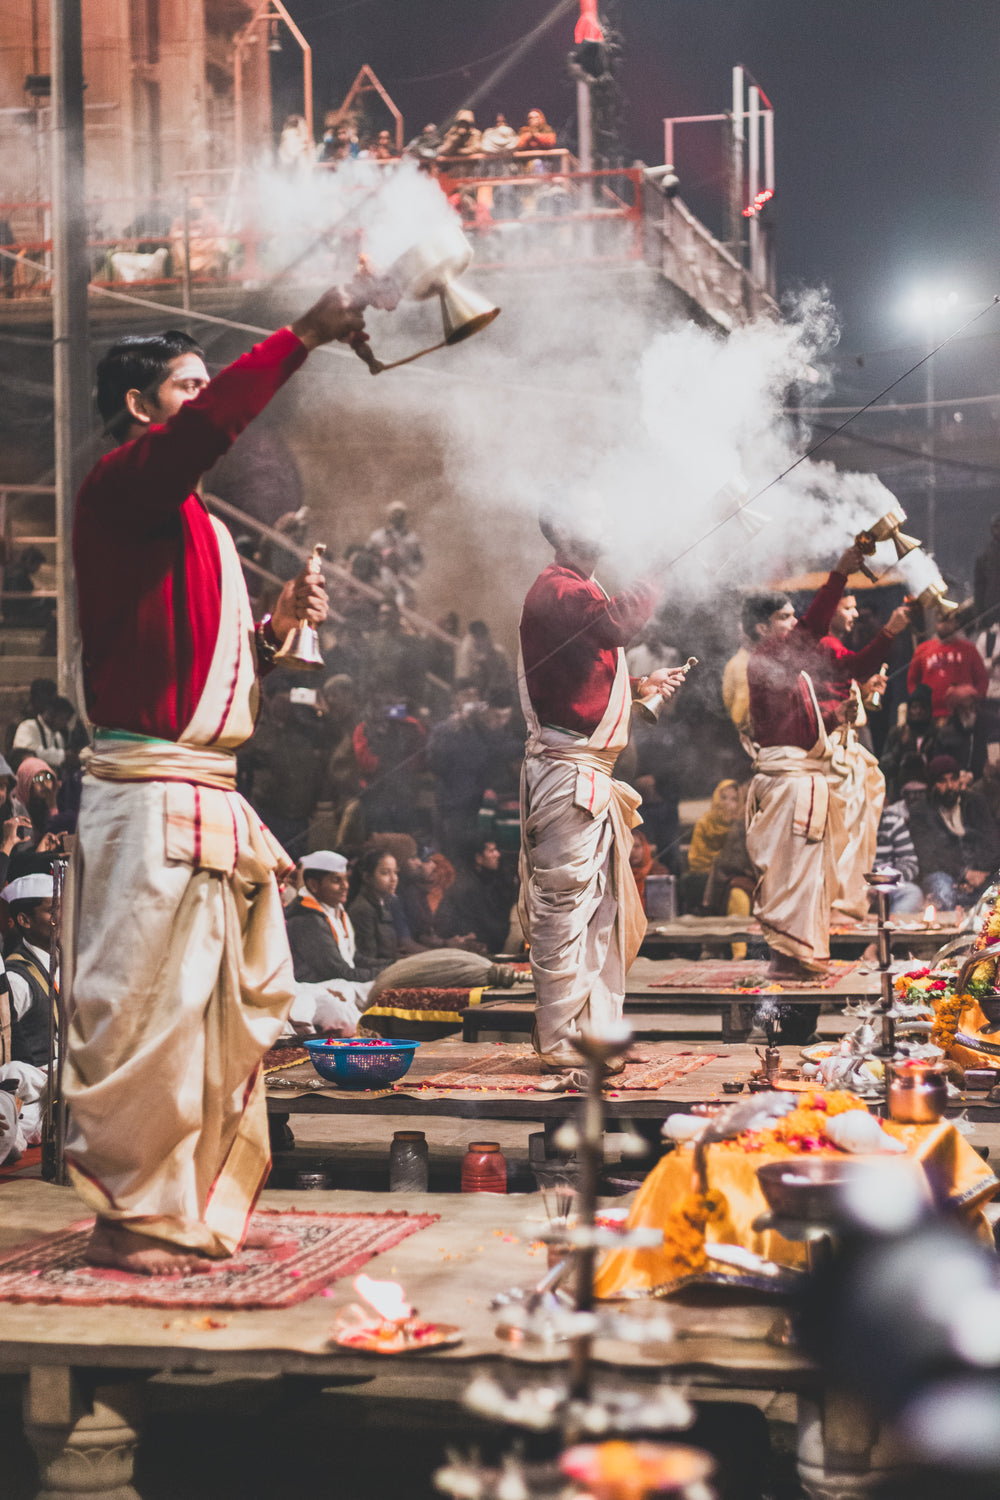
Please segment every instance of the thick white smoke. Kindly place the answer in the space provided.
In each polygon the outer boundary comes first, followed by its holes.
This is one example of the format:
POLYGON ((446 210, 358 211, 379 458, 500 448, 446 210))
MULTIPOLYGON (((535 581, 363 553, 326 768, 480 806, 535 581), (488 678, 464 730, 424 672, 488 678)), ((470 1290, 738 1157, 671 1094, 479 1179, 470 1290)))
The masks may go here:
MULTIPOLYGON (((501 318, 471 342, 373 380, 344 360, 328 360, 300 414, 330 410, 329 381, 335 379, 354 413, 354 437, 367 430, 378 453, 352 473, 337 472, 337 491, 370 508, 363 524, 336 542, 360 538, 389 498, 410 499, 416 523, 431 542, 431 566, 421 590, 429 608, 444 607, 476 575, 489 579, 490 603, 480 609, 507 638, 525 591, 547 552, 535 528, 538 509, 548 496, 598 490, 609 515, 607 564, 599 571, 613 585, 642 571, 661 570, 670 596, 705 600, 720 589, 760 586, 797 572, 830 567, 856 533, 894 506, 894 498, 873 474, 843 474, 824 458, 800 462, 812 435, 784 409, 815 398, 827 384, 823 362, 837 341, 836 311, 821 292, 802 294, 782 319, 763 317, 726 335, 680 315, 669 321, 654 273, 636 265, 625 272, 545 268, 545 245, 499 277, 482 270, 499 241, 478 243, 474 281, 506 302, 501 318), (382 432, 407 455, 395 469, 382 432)), ((273 267, 295 263, 295 281, 350 274, 361 248, 380 269, 455 217, 437 184, 408 163, 388 173, 373 163, 358 162, 302 180, 267 172, 257 182, 271 232, 268 255, 273 267)), ((436 305, 404 303, 396 313, 369 317, 373 346, 388 360, 441 338, 436 305)), ((329 454, 334 468, 348 460, 343 450, 329 454)), ((892 562, 891 549, 882 549, 875 566, 892 562)))

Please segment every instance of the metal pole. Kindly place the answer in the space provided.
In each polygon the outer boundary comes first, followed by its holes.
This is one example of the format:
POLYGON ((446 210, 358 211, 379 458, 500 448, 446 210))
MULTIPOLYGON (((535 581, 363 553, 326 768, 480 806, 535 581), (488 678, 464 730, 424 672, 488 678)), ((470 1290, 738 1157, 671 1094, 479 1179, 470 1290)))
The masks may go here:
MULTIPOLYGON (((579 171, 590 174, 593 170, 592 117, 590 85, 582 79, 577 80, 578 143, 579 171)), ((580 183, 580 209, 585 216, 593 212, 594 195, 592 178, 587 178, 580 183)), ((588 257, 593 254, 593 222, 588 218, 581 224, 580 245, 581 253, 588 257)))
POLYGON ((742 265, 743 261, 742 203, 744 188, 743 146, 744 136, 744 69, 737 65, 733 70, 733 104, 731 120, 729 201, 729 248, 734 258, 742 265))
MULTIPOLYGON (((933 404, 935 399, 934 361, 931 357, 925 364, 925 389, 928 469, 926 491, 925 547, 928 552, 934 554, 936 537, 936 474, 935 451, 935 409, 933 404)), ((935 314, 933 310, 928 313, 928 352, 934 349, 936 334, 935 314)))
POLYGON ((182 307, 189 312, 191 308, 191 271, 190 194, 189 187, 185 183, 183 191, 183 265, 181 281, 182 287, 182 307))
POLYGON ((71 543, 74 502, 81 478, 90 431, 90 364, 88 338, 86 227, 84 192, 84 128, 81 0, 51 0, 53 271, 53 324, 58 618, 57 622, 58 680, 61 693, 73 698, 78 639, 71 543))
POLYGON ((760 270, 760 225, 757 208, 757 197, 760 187, 760 114, 759 91, 755 84, 749 90, 748 133, 748 204, 754 210, 748 221, 749 265, 751 278, 759 286, 763 280, 760 270))

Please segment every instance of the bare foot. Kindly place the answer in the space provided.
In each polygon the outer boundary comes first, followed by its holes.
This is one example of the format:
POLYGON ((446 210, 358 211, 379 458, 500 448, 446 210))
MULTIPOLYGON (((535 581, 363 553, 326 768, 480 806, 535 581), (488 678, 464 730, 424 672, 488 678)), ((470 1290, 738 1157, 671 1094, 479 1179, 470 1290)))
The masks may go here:
POLYGON ((210 1268, 207 1259, 195 1250, 136 1233, 117 1223, 98 1217, 83 1259, 90 1264, 148 1276, 175 1276, 206 1272, 210 1268))
POLYGON ((239 1249, 271 1249, 288 1242, 288 1235, 278 1231, 251 1224, 239 1249))

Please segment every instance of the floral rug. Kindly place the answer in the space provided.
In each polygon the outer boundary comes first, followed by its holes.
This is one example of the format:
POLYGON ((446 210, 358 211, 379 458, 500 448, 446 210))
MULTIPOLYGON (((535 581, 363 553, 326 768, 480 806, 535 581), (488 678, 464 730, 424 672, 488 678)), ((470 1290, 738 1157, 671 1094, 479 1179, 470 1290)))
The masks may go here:
POLYGON ((208 1262, 209 1270, 195 1275, 150 1277, 87 1265, 82 1258, 94 1221, 86 1220, 21 1247, 0 1259, 0 1301, 88 1306, 116 1304, 177 1309, 204 1308, 252 1309, 288 1307, 317 1294, 335 1279, 357 1273, 371 1257, 393 1248, 408 1236, 438 1221, 438 1214, 379 1213, 335 1213, 259 1210, 252 1216, 252 1226, 275 1235, 275 1243, 264 1249, 245 1250, 227 1261, 208 1262))

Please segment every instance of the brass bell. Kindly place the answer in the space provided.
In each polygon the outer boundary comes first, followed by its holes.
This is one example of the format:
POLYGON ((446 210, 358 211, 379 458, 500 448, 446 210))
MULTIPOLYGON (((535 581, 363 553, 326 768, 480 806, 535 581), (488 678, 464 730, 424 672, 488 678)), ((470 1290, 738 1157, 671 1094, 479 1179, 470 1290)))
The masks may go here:
MULTIPOLYGON (((668 698, 662 691, 657 691, 644 697, 638 697, 632 700, 632 707, 639 719, 644 722, 649 723, 657 722, 668 698)), ((686 676, 694 666, 698 665, 698 659, 691 655, 681 669, 686 676)))
MULTIPOLYGON (((325 664, 319 646, 318 634, 314 626, 303 618, 288 635, 275 655, 275 662, 289 669, 300 671, 315 671, 323 668, 325 664)), ((307 568, 307 575, 316 577, 320 572, 320 562, 326 551, 325 544, 319 543, 314 546, 307 568)))

